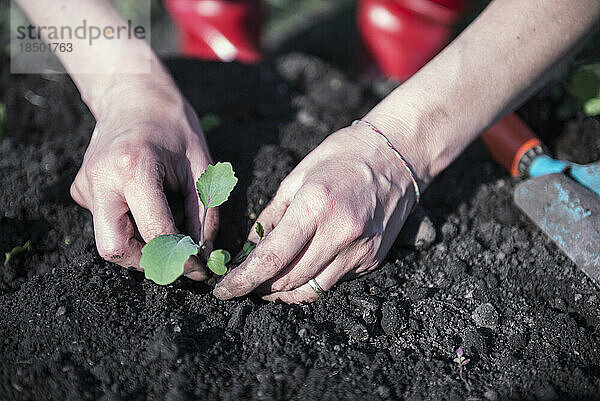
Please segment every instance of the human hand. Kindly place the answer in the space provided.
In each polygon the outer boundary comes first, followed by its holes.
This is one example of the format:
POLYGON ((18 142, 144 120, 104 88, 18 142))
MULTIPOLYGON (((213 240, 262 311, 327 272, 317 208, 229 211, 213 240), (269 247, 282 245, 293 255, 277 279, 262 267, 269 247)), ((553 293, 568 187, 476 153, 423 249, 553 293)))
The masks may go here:
MULTIPOLYGON (((199 240, 201 226, 202 206, 199 202, 194 182, 212 161, 196 115, 171 81, 163 82, 112 88, 102 101, 103 106, 96 115, 97 123, 80 169, 71 187, 71 195, 78 204, 92 212, 97 249, 102 258, 125 267, 139 268, 139 262, 143 245, 158 235, 178 233, 177 228, 165 194, 165 190, 183 195, 186 227, 182 227, 195 241, 199 240)), ((218 224, 218 213, 212 207, 208 212, 205 231, 208 247, 215 236, 218 224)), ((208 277, 205 271, 193 257, 186 265, 186 274, 197 281, 208 277)))
MULTIPOLYGON (((244 263, 230 272, 215 288, 214 294, 217 298, 224 299, 241 296, 255 290, 266 300, 290 303, 313 302, 318 296, 307 283, 313 277, 325 292, 342 278, 364 274, 376 268, 388 252, 415 202, 415 194, 407 172, 396 157, 386 145, 384 140, 365 126, 358 125, 340 130, 329 137, 303 160, 283 181, 274 197, 257 219, 264 227, 266 235, 244 263)), ((257 242, 257 234, 252 230, 248 240, 257 242)), ((412 149, 405 149, 405 157, 412 149)))

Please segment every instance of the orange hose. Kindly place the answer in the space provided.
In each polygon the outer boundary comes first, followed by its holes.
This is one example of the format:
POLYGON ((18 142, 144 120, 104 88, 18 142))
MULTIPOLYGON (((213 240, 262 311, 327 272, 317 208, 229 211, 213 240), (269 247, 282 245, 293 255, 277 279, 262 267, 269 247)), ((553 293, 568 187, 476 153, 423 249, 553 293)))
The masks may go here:
POLYGON ((518 165, 522 157, 531 149, 542 144, 533 132, 515 113, 511 113, 488 129, 481 137, 489 150, 494 160, 504 168, 514 177, 519 176, 518 165))

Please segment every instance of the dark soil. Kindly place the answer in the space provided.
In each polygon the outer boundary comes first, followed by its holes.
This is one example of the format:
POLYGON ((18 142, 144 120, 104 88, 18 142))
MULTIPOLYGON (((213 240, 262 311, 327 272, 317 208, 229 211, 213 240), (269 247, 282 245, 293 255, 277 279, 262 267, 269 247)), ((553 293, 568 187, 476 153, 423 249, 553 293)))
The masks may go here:
MULTIPOLYGON (((0 252, 31 239, 33 248, 0 269, 0 400, 188 400, 290 399, 339 400, 459 400, 463 399, 512 400, 600 400, 600 302, 598 289, 512 204, 511 193, 516 181, 507 177, 478 142, 431 184, 422 202, 437 230, 437 241, 427 250, 416 251, 394 246, 382 268, 362 278, 338 285, 322 300, 307 306, 270 304, 251 298, 222 302, 212 297, 209 286, 184 279, 164 288, 143 279, 143 275, 100 260, 95 248, 90 214, 70 201, 68 188, 78 168, 94 122, 68 78, 10 77, 4 62, 0 85, 0 98, 9 108, 9 119, 0 148, 0 252), (469 395, 452 359, 461 344, 471 361, 464 370, 473 393, 469 395)), ((207 135, 216 160, 231 160, 241 180, 231 200, 223 209, 219 245, 237 252, 250 223, 274 193, 278 184, 300 159, 333 130, 351 122, 378 99, 371 84, 358 84, 315 59, 293 55, 256 67, 204 63, 179 60, 168 64, 199 114, 216 113, 223 123, 207 135)), ((540 113, 544 99, 538 97, 521 111, 533 127, 552 127, 550 146, 574 158, 599 157, 586 154, 600 136, 599 121, 577 118, 565 125, 554 122, 552 113, 540 113), (566 146, 583 129, 587 146, 566 146)))

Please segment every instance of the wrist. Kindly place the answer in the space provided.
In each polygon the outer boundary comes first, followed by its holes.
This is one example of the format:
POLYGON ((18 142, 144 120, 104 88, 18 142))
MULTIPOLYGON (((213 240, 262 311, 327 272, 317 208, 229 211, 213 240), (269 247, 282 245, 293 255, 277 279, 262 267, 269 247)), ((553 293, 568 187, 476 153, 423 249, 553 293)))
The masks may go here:
POLYGON ((384 141, 389 149, 394 155, 396 160, 392 160, 393 164, 399 163, 404 172, 408 177, 413 187, 415 198, 415 205, 420 202, 421 192, 420 186, 414 169, 402 154, 398 151, 385 134, 372 124, 365 120, 360 119, 353 122, 351 126, 363 125, 367 127, 380 138, 379 139, 384 141))
MULTIPOLYGON (((93 114, 97 118, 109 109, 114 108, 114 104, 132 104, 152 100, 142 94, 161 93, 168 94, 172 97, 179 93, 178 88, 160 61, 153 55, 150 61, 149 73, 131 74, 112 73, 98 74, 73 74, 74 79, 80 91, 82 99, 87 105, 93 114)), ((130 62, 131 57, 123 57, 114 63, 123 63, 130 62)))
POLYGON ((421 191, 425 189, 436 175, 435 144, 431 139, 432 128, 412 124, 398 116, 394 116, 373 110, 365 116, 363 120, 368 122, 378 129, 385 137, 381 137, 369 127, 365 126, 365 129, 370 131, 370 135, 378 136, 378 145, 387 155, 392 157, 393 163, 403 169, 401 160, 394 155, 394 151, 390 149, 386 142, 386 138, 401 156, 409 167, 416 180, 421 191))
POLYGON ((123 114, 147 116, 150 110, 153 117, 162 116, 166 118, 170 115, 176 115, 177 111, 184 111, 185 100, 174 82, 168 74, 164 72, 153 76, 145 75, 133 75, 125 79, 118 79, 114 80, 110 77, 104 77, 102 82, 84 100, 97 120, 115 112, 123 114))

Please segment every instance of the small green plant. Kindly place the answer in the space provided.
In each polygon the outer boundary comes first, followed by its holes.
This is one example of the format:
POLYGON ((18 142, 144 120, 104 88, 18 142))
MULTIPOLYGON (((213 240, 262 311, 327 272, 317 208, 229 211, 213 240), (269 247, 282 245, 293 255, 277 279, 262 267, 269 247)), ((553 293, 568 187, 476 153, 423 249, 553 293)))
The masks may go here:
POLYGON ((577 99, 581 105, 585 114, 589 116, 593 116, 600 115, 600 63, 588 64, 577 69, 570 77, 568 88, 577 99))
MULTIPOLYGON (((218 275, 223 275, 227 273, 227 266, 231 261, 231 256, 228 251, 220 249, 213 250, 207 258, 204 257, 205 243, 205 235, 204 230, 207 213, 209 208, 218 206, 227 201, 238 180, 235 176, 231 163, 226 162, 209 165, 203 174, 198 178, 196 185, 198 196, 204 207, 199 243, 197 245, 190 236, 180 234, 162 235, 153 239, 142 248, 142 254, 139 265, 144 269, 145 277, 161 285, 166 285, 173 282, 184 273, 184 265, 191 256, 198 256, 203 263, 213 272, 218 275)), ((244 246, 241 256, 232 263, 240 263, 252 251, 254 244, 247 242, 244 246)), ((258 222, 257 227, 262 231, 262 226, 258 222)))
POLYGON ((241 251, 233 262, 234 264, 238 264, 245 260, 248 256, 256 247, 264 237, 264 229, 260 222, 256 222, 255 231, 259 238, 257 245, 249 241, 245 242, 241 251))
POLYGON ((466 359, 463 355, 463 351, 462 347, 459 347, 456 351, 456 355, 458 356, 452 360, 458 365, 459 372, 459 376, 465 385, 466 389, 467 389, 468 393, 471 393, 471 388, 464 376, 464 366, 470 362, 470 359, 466 359))
POLYGON ((211 113, 207 113, 200 118, 200 123, 202 130, 204 133, 208 133, 213 130, 219 127, 221 123, 221 121, 218 115, 211 113))
POLYGON ((31 248, 31 241, 27 241, 24 245, 15 247, 11 250, 10 251, 5 253, 5 257, 4 266, 7 266, 12 258, 13 258, 19 254, 25 252, 31 248))

